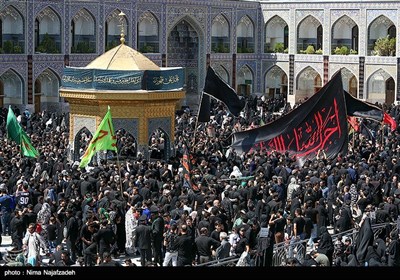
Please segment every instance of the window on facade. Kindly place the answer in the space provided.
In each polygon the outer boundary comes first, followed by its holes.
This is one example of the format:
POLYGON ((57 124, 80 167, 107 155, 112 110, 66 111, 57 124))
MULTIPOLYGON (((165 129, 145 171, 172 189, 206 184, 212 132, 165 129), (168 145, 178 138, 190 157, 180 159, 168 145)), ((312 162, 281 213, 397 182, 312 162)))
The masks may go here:
POLYGON ((25 49, 25 36, 24 32, 25 28, 24 20, 21 14, 11 6, 9 6, 4 9, 0 11, 1 36, 0 39, 0 53, 13 54, 17 54, 24 53, 25 49))
POLYGON ((211 50, 214 53, 229 53, 230 51, 230 36, 229 25, 227 20, 223 15, 219 15, 214 18, 212 25, 212 29, 211 50))
POLYGON ((145 53, 159 53, 159 25, 157 20, 153 14, 149 12, 145 12, 139 19, 138 28, 138 51, 145 53))
POLYGON ((356 23, 351 18, 347 16, 343 16, 334 23, 332 27, 331 48, 331 53, 334 54, 339 55, 358 54, 358 27, 356 23))
POLYGON ((82 9, 75 15, 71 23, 71 53, 96 53, 96 44, 95 25, 95 21, 92 15, 86 10, 82 9))
POLYGON ((237 35, 237 53, 254 53, 255 49, 254 31, 254 27, 253 23, 250 19, 249 17, 245 16, 239 21, 237 28, 236 37, 237 35))
POLYGON ((288 28, 287 24, 283 19, 278 16, 274 16, 274 17, 270 19, 267 23, 265 27, 265 38, 264 53, 288 53, 288 28))
POLYGON ((394 56, 396 51, 396 27, 390 19, 385 16, 381 15, 371 22, 368 28, 368 46, 367 50, 369 55, 390 56, 394 56))
POLYGON ((303 54, 313 54, 322 52, 323 32, 321 23, 317 19, 312 16, 308 16, 299 24, 298 28, 297 47, 297 52, 303 54))
POLYGON ((58 15, 50 8, 47 8, 40 12, 35 20, 35 52, 42 53, 61 53, 61 21, 58 15))

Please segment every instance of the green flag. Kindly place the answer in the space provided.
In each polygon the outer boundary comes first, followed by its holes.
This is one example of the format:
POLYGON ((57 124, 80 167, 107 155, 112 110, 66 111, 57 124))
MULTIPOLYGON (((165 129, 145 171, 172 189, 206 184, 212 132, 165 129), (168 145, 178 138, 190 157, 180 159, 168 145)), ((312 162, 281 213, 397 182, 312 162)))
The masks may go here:
POLYGON ((39 154, 35 148, 33 147, 29 138, 21 126, 16 118, 14 113, 10 105, 9 107, 6 124, 7 134, 8 138, 16 142, 20 147, 23 155, 29 157, 38 157, 39 154))
POLYGON ((21 147, 23 155, 29 157, 35 157, 35 158, 39 156, 39 154, 35 148, 32 145, 29 138, 26 134, 24 130, 23 131, 21 127, 21 147))
POLYGON ((21 138, 20 136, 21 132, 21 127, 15 116, 15 115, 11 107, 12 106, 9 106, 6 124, 7 134, 8 138, 12 140, 18 144, 19 146, 21 142, 21 138))
POLYGON ((100 124, 97 129, 84 154, 81 160, 79 167, 81 168, 87 166, 93 156, 97 151, 106 150, 110 150, 117 151, 116 140, 116 135, 115 137, 110 108, 108 106, 108 111, 100 124))

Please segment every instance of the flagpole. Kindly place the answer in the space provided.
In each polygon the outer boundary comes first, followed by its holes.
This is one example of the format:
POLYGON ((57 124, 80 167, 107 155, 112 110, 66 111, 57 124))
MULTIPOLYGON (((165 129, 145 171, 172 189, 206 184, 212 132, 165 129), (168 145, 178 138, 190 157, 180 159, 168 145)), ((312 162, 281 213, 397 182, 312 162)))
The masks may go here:
POLYGON ((204 175, 204 173, 202 169, 200 168, 198 168, 200 171, 202 175, 202 176, 205 180, 208 186, 209 188, 210 186, 210 184, 208 180, 204 175))
POLYGON ((20 146, 19 144, 20 148, 20 155, 22 159, 23 157, 23 151, 22 147, 23 143, 22 136, 22 132, 20 135, 20 146))
POLYGON ((199 106, 196 118, 195 127, 192 142, 193 140, 193 143, 190 148, 190 149, 193 153, 192 148, 193 147, 194 147, 197 132, 198 124, 198 120, 200 112, 202 102, 204 93, 204 91, 202 91, 202 94, 201 94, 199 106))
POLYGON ((360 120, 357 118, 355 118, 357 122, 357 129, 358 130, 354 129, 353 140, 353 151, 354 153, 355 142, 356 134, 357 132, 357 137, 358 135, 359 137, 358 132, 357 130, 361 131, 361 129, 359 123, 360 120))
POLYGON ((120 168, 120 164, 119 157, 118 148, 116 152, 117 156, 117 163, 119 175, 119 180, 121 192, 122 200, 123 198, 123 189, 122 180, 122 176, 120 168))

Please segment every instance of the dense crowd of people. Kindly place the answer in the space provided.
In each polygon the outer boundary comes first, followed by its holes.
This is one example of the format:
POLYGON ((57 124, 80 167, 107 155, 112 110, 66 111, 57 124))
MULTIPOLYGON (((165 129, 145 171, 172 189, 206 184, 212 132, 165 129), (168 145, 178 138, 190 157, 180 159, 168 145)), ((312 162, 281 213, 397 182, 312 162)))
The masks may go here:
MULTIPOLYGON (((301 264, 295 257, 292 245, 288 251, 286 265, 314 265, 318 266, 367 265, 400 266, 400 244, 398 230, 393 226, 377 241, 368 230, 373 223, 394 223, 398 220, 400 208, 400 134, 379 123, 363 120, 363 129, 350 137, 349 152, 328 160, 322 149, 314 160, 300 161, 286 153, 274 151, 256 151, 246 154, 238 154, 229 146, 232 133, 268 123, 293 109, 284 100, 249 97, 246 107, 238 118, 232 117, 222 104, 214 103, 209 123, 197 123, 195 114, 188 107, 176 112, 174 156, 164 160, 164 133, 154 133, 149 142, 149 159, 136 151, 134 138, 124 130, 116 131, 118 150, 125 154, 121 163, 107 158, 94 158, 87 168, 79 168, 79 162, 71 160, 68 115, 46 112, 34 113, 13 109, 40 156, 36 158, 23 157, 17 144, 6 138, 6 118, 8 110, 3 108, 0 114, 0 184, 1 229, 2 235, 11 235, 13 250, 21 253, 7 265, 23 265, 42 266, 41 259, 45 253, 50 257, 49 265, 64 266, 121 265, 112 258, 118 255, 140 256, 141 266, 191 266, 235 256, 245 256, 251 265, 271 266, 273 244, 284 242, 292 244, 299 240, 308 240, 309 255, 301 264), (355 242, 350 244, 346 238, 333 240, 328 228, 339 234, 353 228, 360 228, 360 235, 369 236, 362 254, 357 250, 355 242), (186 149, 190 152, 191 182, 185 180, 182 159, 186 149)), ((81 156, 91 136, 87 133, 80 138, 78 151, 81 156)), ((399 105, 383 108, 399 123, 399 105)), ((134 265, 128 258, 125 265, 134 265)))

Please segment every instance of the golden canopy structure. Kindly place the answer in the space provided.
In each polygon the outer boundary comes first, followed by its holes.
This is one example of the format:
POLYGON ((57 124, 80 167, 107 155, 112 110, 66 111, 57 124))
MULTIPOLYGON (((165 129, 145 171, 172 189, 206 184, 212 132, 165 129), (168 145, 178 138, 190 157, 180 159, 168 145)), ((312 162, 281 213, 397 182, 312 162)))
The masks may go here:
POLYGON ((161 68, 141 53, 125 45, 122 36, 121 44, 98 57, 85 67, 65 67, 60 90, 60 96, 65 98, 69 102, 70 114, 70 144, 73 160, 79 160, 83 152, 82 146, 83 138, 87 137, 87 130, 93 135, 107 111, 108 106, 110 106, 115 132, 122 128, 136 140, 136 153, 141 152, 145 157, 149 157, 149 139, 156 130, 162 130, 164 141, 164 151, 163 158, 167 159, 171 156, 174 138, 174 124, 176 108, 185 96, 184 86, 184 69, 179 67, 169 68, 161 68))

